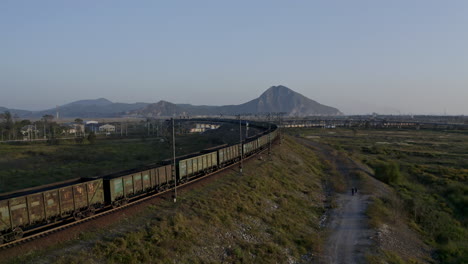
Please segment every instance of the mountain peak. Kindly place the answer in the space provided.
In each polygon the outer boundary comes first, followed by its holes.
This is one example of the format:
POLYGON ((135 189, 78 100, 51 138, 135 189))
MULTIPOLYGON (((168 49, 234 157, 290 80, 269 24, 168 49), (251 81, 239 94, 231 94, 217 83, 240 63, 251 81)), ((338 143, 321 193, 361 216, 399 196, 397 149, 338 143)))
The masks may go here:
POLYGON ((263 112, 284 112, 291 116, 327 115, 340 115, 341 113, 338 109, 321 104, 298 93, 287 87, 282 85, 273 86, 268 89, 258 98, 247 103, 250 111, 262 113, 263 112))
POLYGON ((265 91, 260 97, 271 96, 287 96, 291 94, 298 94, 291 89, 287 87, 282 85, 277 85, 279 86, 272 86, 265 91))
POLYGON ((264 93, 271 92, 294 92, 293 90, 287 87, 282 85, 277 85, 279 86, 272 86, 265 91, 264 93))
POLYGON ((77 101, 64 105, 65 106, 81 105, 88 106, 92 105, 101 106, 113 104, 114 103, 109 100, 104 98, 97 98, 99 99, 95 99, 81 100, 77 101))

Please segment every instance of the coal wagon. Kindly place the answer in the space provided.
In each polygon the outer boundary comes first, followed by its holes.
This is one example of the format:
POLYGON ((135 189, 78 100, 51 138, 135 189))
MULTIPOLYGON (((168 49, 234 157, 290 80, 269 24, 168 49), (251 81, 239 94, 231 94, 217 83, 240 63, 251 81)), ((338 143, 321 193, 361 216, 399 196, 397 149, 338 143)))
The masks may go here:
POLYGON ((104 178, 105 194, 105 200, 107 204, 117 207, 127 203, 132 199, 151 192, 161 190, 167 189, 172 181, 172 165, 167 165, 165 166, 150 168, 146 168, 140 171, 136 170, 131 170, 105 176, 104 178))
POLYGON ((27 231, 48 223, 66 219, 72 217, 79 219, 94 214, 95 210, 102 207, 104 203, 103 179, 97 179, 81 178, 39 187, 27 189, 12 193, 5 194, 0 196, 0 242, 5 242, 14 240, 23 236, 23 232, 27 231))
POLYGON ((240 144, 236 144, 236 145, 229 146, 218 150, 218 163, 220 167, 223 167, 233 163, 237 161, 240 157, 239 151, 241 150, 240 144))
POLYGON ((204 173, 208 173, 217 169, 218 165, 218 161, 217 152, 215 151, 209 153, 203 154, 193 157, 186 159, 180 160, 178 164, 178 177, 181 182, 186 182, 191 178, 195 177, 204 173))

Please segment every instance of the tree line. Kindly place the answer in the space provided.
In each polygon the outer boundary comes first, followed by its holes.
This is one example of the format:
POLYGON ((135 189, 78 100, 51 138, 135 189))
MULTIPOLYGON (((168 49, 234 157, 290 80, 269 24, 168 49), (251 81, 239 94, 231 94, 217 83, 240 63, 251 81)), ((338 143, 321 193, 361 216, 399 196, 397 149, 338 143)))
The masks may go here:
MULTIPOLYGON (((4 111, 6 112, 0 113, 0 141, 18 140, 22 140, 47 139, 53 138, 62 133, 67 128, 54 121, 54 115, 45 115, 40 119, 36 121, 32 121, 25 119, 21 119, 17 116, 8 111, 4 111)), ((80 121, 82 119, 78 119, 75 121, 80 121)))

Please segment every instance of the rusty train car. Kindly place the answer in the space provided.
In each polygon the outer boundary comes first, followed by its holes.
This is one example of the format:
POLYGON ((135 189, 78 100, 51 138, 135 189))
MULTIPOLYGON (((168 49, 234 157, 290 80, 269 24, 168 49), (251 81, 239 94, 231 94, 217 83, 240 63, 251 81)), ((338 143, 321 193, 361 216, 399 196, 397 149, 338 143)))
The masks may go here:
POLYGON ((78 219, 93 215, 96 209, 101 208, 104 203, 104 198, 103 179, 80 178, 39 187, 27 189, 18 192, 5 194, 0 196, 0 243, 7 241, 11 241, 22 237, 24 230, 31 230, 54 222, 72 217, 78 219))
POLYGON ((278 137, 276 126, 270 131, 266 131, 261 134, 247 140, 242 144, 237 144, 229 146, 225 145, 202 151, 198 153, 177 157, 175 167, 170 159, 158 164, 154 164, 143 167, 94 178, 81 178, 22 190, 10 193, 0 194, 0 244, 16 240, 22 237, 26 233, 45 228, 50 224, 70 220, 77 220, 91 216, 98 210, 105 210, 109 208, 118 207, 136 199, 172 188, 175 183, 185 183, 235 163, 268 147, 268 144, 278 137))

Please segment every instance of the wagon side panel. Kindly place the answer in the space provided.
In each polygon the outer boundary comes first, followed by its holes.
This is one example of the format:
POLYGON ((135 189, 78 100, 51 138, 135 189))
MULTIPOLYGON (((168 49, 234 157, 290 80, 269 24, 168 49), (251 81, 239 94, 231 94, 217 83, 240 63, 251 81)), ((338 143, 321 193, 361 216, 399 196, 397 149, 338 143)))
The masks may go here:
POLYGON ((86 183, 87 187, 88 205, 99 205, 104 203, 104 191, 103 180, 101 179, 99 180, 98 180, 86 183))
POLYGON ((60 215, 60 208, 59 195, 59 191, 57 190, 51 190, 53 191, 48 191, 44 192, 45 207, 46 215, 47 218, 51 218, 56 217, 60 215))
POLYGON ((117 178, 116 178, 109 180, 110 200, 110 202, 113 202, 120 199, 120 198, 124 197, 124 185, 123 178, 121 177, 117 178))
POLYGON ((133 174, 133 180, 134 192, 135 194, 140 193, 143 191, 142 178, 142 174, 140 173, 136 173, 138 174, 133 174))
POLYGON ((81 183, 83 184, 78 184, 73 186, 73 191, 75 206, 75 210, 79 210, 79 209, 88 207, 88 199, 87 194, 86 187, 85 183, 81 183))
POLYGON ((193 173, 193 159, 188 159, 187 162, 187 175, 192 175, 193 173))
POLYGON ((205 170, 207 167, 207 155, 202 155, 201 158, 202 162, 202 166, 200 170, 201 171, 205 170))
POLYGON ((74 209, 73 193, 72 186, 67 186, 69 187, 66 187, 59 189, 59 196, 60 204, 61 214, 66 214, 74 211, 75 207, 74 209))
POLYGON ((185 178, 187 175, 187 160, 181 160, 179 163, 179 177, 181 178, 185 178))
POLYGON ((134 193, 133 179, 132 175, 128 175, 123 177, 124 185, 124 193, 126 197, 132 196, 134 193))
POLYGON ((151 188, 151 170, 146 170, 141 173, 142 175, 142 182, 143 190, 147 190, 151 188))
POLYGON ((11 228, 11 222, 10 215, 9 204, 8 200, 4 200, 0 201, 0 232, 11 228))
POLYGON ((168 183, 173 180, 172 169, 173 165, 166 165, 165 168, 166 182, 168 183))
POLYGON ((159 186, 164 185, 166 182, 165 167, 159 167, 157 168, 156 169, 156 179, 157 177, 156 184, 159 186))
POLYGON ((159 185, 158 176, 158 168, 154 168, 150 170, 151 186, 151 188, 155 188, 159 185))
POLYGON ((28 211, 25 195, 21 197, 18 197, 10 199, 10 211, 13 225, 12 227, 22 226, 25 225, 29 224, 28 211))
POLYGON ((222 164, 226 161, 227 155, 226 156, 227 152, 227 149, 228 151, 229 147, 225 148, 223 148, 218 150, 219 163, 222 164))
POLYGON ((29 196, 28 197, 29 216, 30 218, 31 223, 41 222, 45 219, 45 215, 43 193, 37 193, 29 196))

